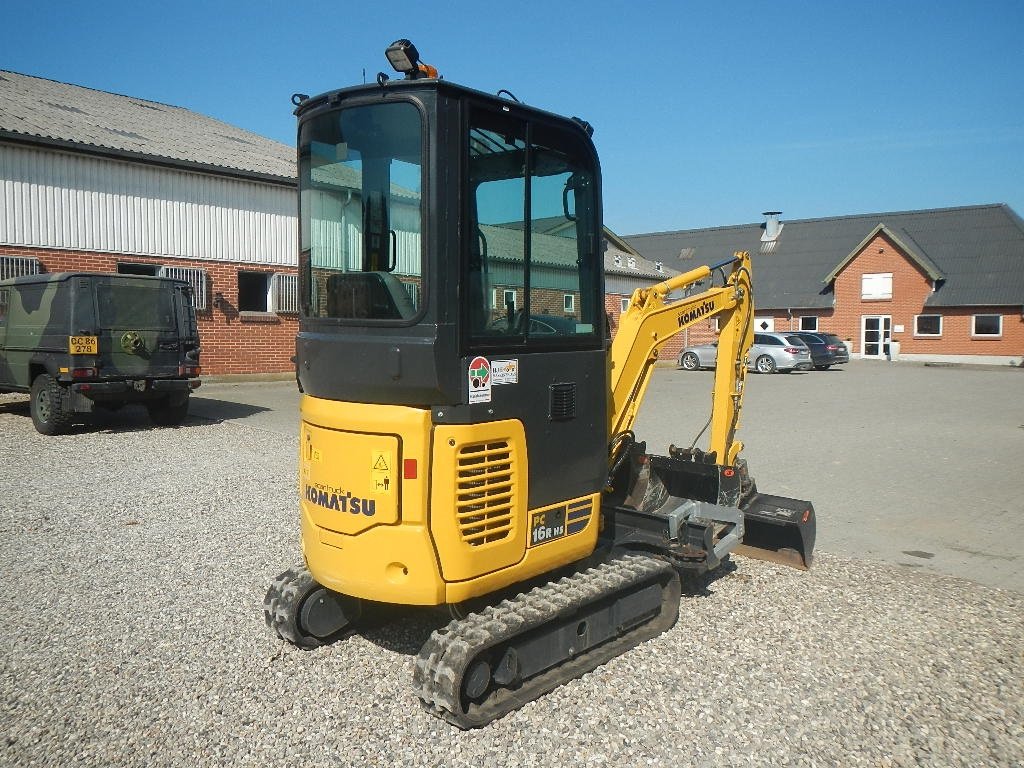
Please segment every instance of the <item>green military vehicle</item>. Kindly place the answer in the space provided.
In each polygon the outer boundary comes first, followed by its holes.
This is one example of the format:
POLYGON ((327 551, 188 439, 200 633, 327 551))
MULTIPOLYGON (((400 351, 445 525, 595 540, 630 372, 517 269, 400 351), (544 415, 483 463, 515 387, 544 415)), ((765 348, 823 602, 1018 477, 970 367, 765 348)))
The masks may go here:
POLYGON ((71 424, 98 408, 115 409, 127 403, 143 403, 157 425, 178 425, 187 417, 189 394, 200 385, 199 340, 190 287, 183 282, 161 277, 75 272, 27 276, 0 281, 0 392, 30 392, 30 412, 36 430, 49 436, 66 431, 71 424))

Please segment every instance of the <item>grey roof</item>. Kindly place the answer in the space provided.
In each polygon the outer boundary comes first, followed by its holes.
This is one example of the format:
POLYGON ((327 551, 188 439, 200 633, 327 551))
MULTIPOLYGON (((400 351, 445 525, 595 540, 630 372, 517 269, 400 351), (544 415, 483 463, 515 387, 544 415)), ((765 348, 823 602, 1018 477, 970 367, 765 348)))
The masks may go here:
POLYGON ((763 223, 703 229, 626 236, 625 240, 646 257, 682 269, 724 261, 736 250, 750 251, 753 261, 756 306, 768 308, 827 308, 833 305, 832 280, 877 230, 889 236, 939 287, 924 302, 931 307, 1024 305, 1024 221, 1006 204, 986 205, 914 211, 873 213, 829 218, 785 221, 773 251, 760 254, 763 223))
POLYGON ((297 178, 295 148, 183 108, 2 70, 0 70, 0 140, 27 142, 104 155, 276 182, 294 184, 297 178))
POLYGON ((614 239, 618 236, 609 237, 610 231, 605 228, 605 237, 604 266, 606 274, 625 276, 648 279, 653 284, 667 279, 680 273, 663 263, 660 270, 656 263, 635 252, 632 248, 628 251, 616 247, 614 239))

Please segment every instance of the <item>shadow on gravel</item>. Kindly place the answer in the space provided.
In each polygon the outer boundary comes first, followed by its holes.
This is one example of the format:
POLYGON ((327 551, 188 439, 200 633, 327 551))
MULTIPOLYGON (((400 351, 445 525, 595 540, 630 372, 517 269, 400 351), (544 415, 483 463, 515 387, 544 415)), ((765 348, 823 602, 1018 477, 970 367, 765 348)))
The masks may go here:
POLYGON ((271 408, 250 404, 204 397, 192 399, 190 406, 189 419, 193 419, 220 422, 243 419, 262 412, 269 412, 271 408))
POLYGON ((25 400, 15 400, 0 402, 0 414, 7 413, 29 415, 29 402, 26 398, 25 400))
POLYGON ((357 631, 364 639, 385 650, 404 655, 413 656, 417 655, 432 633, 448 624, 452 619, 446 610, 393 606, 382 606, 373 609, 373 614, 366 625, 357 631))
POLYGON ((720 579, 733 575, 738 569, 736 563, 728 558, 716 569, 698 576, 684 576, 682 582, 682 591, 683 597, 705 597, 712 596, 711 586, 720 579))
MULTIPOLYGON (((175 427, 154 425, 143 405, 125 405, 116 409, 99 408, 90 414, 81 414, 80 421, 69 428, 68 434, 93 433, 127 433, 147 431, 155 429, 174 429, 175 427)), ((240 420, 272 409, 266 407, 223 400, 196 397, 190 404, 189 415, 181 426, 207 426, 227 421, 240 420)), ((26 395, 25 399, 0 401, 0 414, 20 415, 30 419, 30 405, 26 395)))

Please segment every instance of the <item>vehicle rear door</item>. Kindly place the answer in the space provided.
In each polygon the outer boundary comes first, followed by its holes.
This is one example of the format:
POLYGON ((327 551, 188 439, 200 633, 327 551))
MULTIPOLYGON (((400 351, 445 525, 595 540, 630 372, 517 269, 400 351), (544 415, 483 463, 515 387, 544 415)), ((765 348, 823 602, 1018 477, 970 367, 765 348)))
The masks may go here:
POLYGON ((180 356, 179 311, 176 306, 174 284, 170 281, 145 278, 118 276, 94 277, 99 355, 98 361, 100 378, 149 377, 177 376, 180 356))

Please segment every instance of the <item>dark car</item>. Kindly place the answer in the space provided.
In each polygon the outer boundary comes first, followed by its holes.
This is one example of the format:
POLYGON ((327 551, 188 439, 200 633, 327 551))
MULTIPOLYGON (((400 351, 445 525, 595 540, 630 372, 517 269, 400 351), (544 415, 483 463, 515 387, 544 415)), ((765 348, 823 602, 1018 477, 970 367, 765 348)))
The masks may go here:
POLYGON ((839 336, 829 333, 819 332, 815 334, 824 340, 829 350, 833 353, 834 357, 833 364, 839 364, 848 363, 850 359, 848 348, 839 336))
POLYGON ((821 334, 804 331, 794 331, 789 334, 795 336, 803 340, 810 350, 814 369, 819 370, 826 370, 832 365, 837 363, 835 351, 830 346, 821 334))
POLYGON ((28 276, 0 281, 0 392, 29 392, 30 412, 36 431, 50 436, 67 430, 80 415, 90 413, 97 406, 114 410, 127 402, 144 404, 156 425, 178 425, 186 418, 190 393, 199 385, 199 339, 190 288, 184 283, 161 277, 78 272, 28 276))

